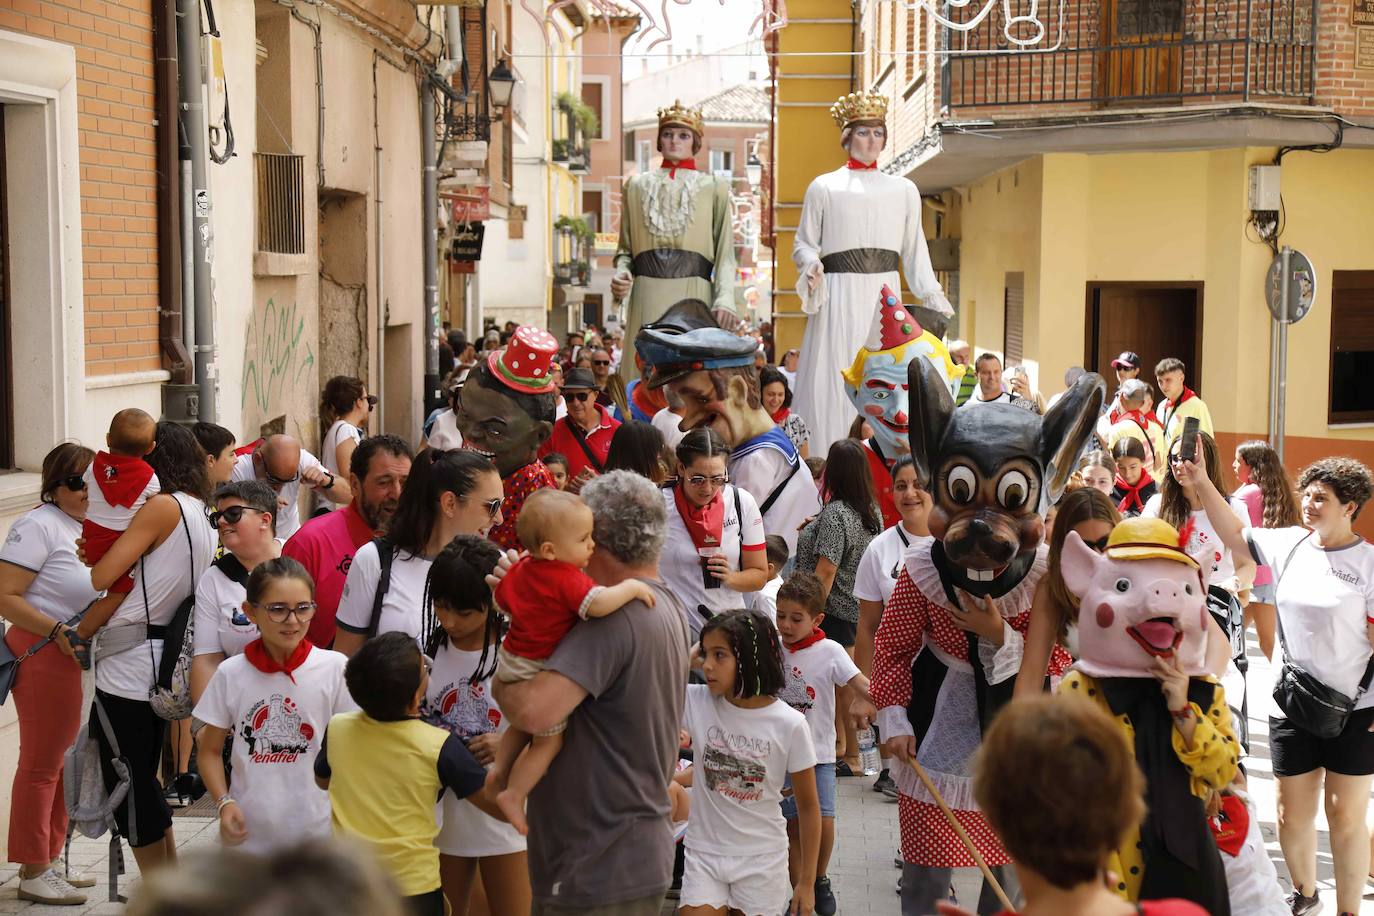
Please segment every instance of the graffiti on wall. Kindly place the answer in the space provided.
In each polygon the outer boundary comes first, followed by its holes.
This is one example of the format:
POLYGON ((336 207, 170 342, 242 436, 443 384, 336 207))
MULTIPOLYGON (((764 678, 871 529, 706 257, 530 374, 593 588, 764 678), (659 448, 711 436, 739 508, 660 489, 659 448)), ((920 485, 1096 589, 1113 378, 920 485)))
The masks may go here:
POLYGON ((311 384, 316 360, 309 341, 305 339, 305 320, 299 313, 295 303, 282 307, 269 298, 259 318, 255 312, 251 317, 246 331, 242 385, 241 408, 253 403, 260 412, 267 413, 271 404, 280 404, 284 393, 296 390, 302 383, 311 384))

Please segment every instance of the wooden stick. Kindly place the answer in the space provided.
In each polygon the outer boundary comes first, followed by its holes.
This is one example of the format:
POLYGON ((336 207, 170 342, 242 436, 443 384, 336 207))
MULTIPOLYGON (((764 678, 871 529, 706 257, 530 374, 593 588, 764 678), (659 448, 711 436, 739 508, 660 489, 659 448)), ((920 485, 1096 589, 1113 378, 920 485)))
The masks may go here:
POLYGON ((935 801, 965 847, 971 854, 985 879, 991 886, 1003 907, 1008 911, 1014 911, 1014 906, 971 839, 948 806, 923 768, 913 756, 902 760, 913 769, 935 801))

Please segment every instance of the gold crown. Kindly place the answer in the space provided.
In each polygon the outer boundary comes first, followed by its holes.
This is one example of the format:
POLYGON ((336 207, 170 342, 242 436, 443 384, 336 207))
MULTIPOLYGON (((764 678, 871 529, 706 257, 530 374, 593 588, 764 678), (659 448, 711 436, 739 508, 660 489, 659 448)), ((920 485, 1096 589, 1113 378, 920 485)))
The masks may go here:
POLYGON ((692 109, 683 106, 679 100, 675 100, 671 107, 658 109, 659 129, 671 126, 682 126, 692 131, 700 137, 704 132, 704 121, 700 109, 692 109))
POLYGON ((861 93, 850 93, 837 100, 830 108, 830 113, 839 127, 844 128, 857 121, 872 120, 885 120, 889 103, 886 97, 872 90, 861 93))

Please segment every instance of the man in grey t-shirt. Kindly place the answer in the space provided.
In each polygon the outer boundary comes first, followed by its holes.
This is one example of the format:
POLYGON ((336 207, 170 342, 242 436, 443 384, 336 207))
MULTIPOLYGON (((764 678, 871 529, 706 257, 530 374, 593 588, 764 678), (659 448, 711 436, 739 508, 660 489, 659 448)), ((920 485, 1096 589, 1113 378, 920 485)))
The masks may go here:
POLYGON ((623 470, 599 476, 580 491, 594 516, 595 551, 586 572, 601 585, 613 585, 632 577, 647 581, 656 594, 654 607, 635 601, 605 617, 583 621, 572 628, 537 677, 523 682, 495 682, 496 699, 515 727, 534 734, 569 719, 561 751, 528 800, 527 818, 531 828, 528 850, 535 913, 548 915, 592 910, 626 916, 657 916, 671 878, 673 857, 668 788, 677 757, 688 664, 688 635, 678 601, 657 579, 658 559, 667 533, 663 496, 647 479, 623 470))

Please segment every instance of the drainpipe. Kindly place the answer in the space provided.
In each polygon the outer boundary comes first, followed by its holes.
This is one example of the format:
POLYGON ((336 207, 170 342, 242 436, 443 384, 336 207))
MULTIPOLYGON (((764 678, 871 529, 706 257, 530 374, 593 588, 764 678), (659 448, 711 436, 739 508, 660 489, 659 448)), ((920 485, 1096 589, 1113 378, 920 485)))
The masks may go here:
POLYGON ((438 335, 439 325, 439 309, 437 268, 437 171, 434 91, 427 78, 421 82, 420 114, 423 163, 422 205, 423 230, 422 234, 426 313, 424 326, 425 342, 424 406, 425 415, 443 403, 440 392, 438 335))
POLYGON ((193 367, 189 349, 183 339, 183 302, 188 301, 179 294, 181 265, 178 260, 178 170, 177 63, 176 42, 177 24, 174 0, 158 0, 153 17, 155 72, 157 170, 156 175, 159 324, 159 345, 162 356, 170 371, 170 385, 191 384, 193 367))
POLYGON ((204 112, 200 12, 199 0, 177 0, 179 69, 182 127, 188 142, 191 178, 193 251, 194 333, 194 356, 195 380, 199 390, 199 420, 217 422, 216 387, 212 372, 215 350, 210 269, 212 257, 211 199, 207 176, 206 159, 208 142, 204 112))

